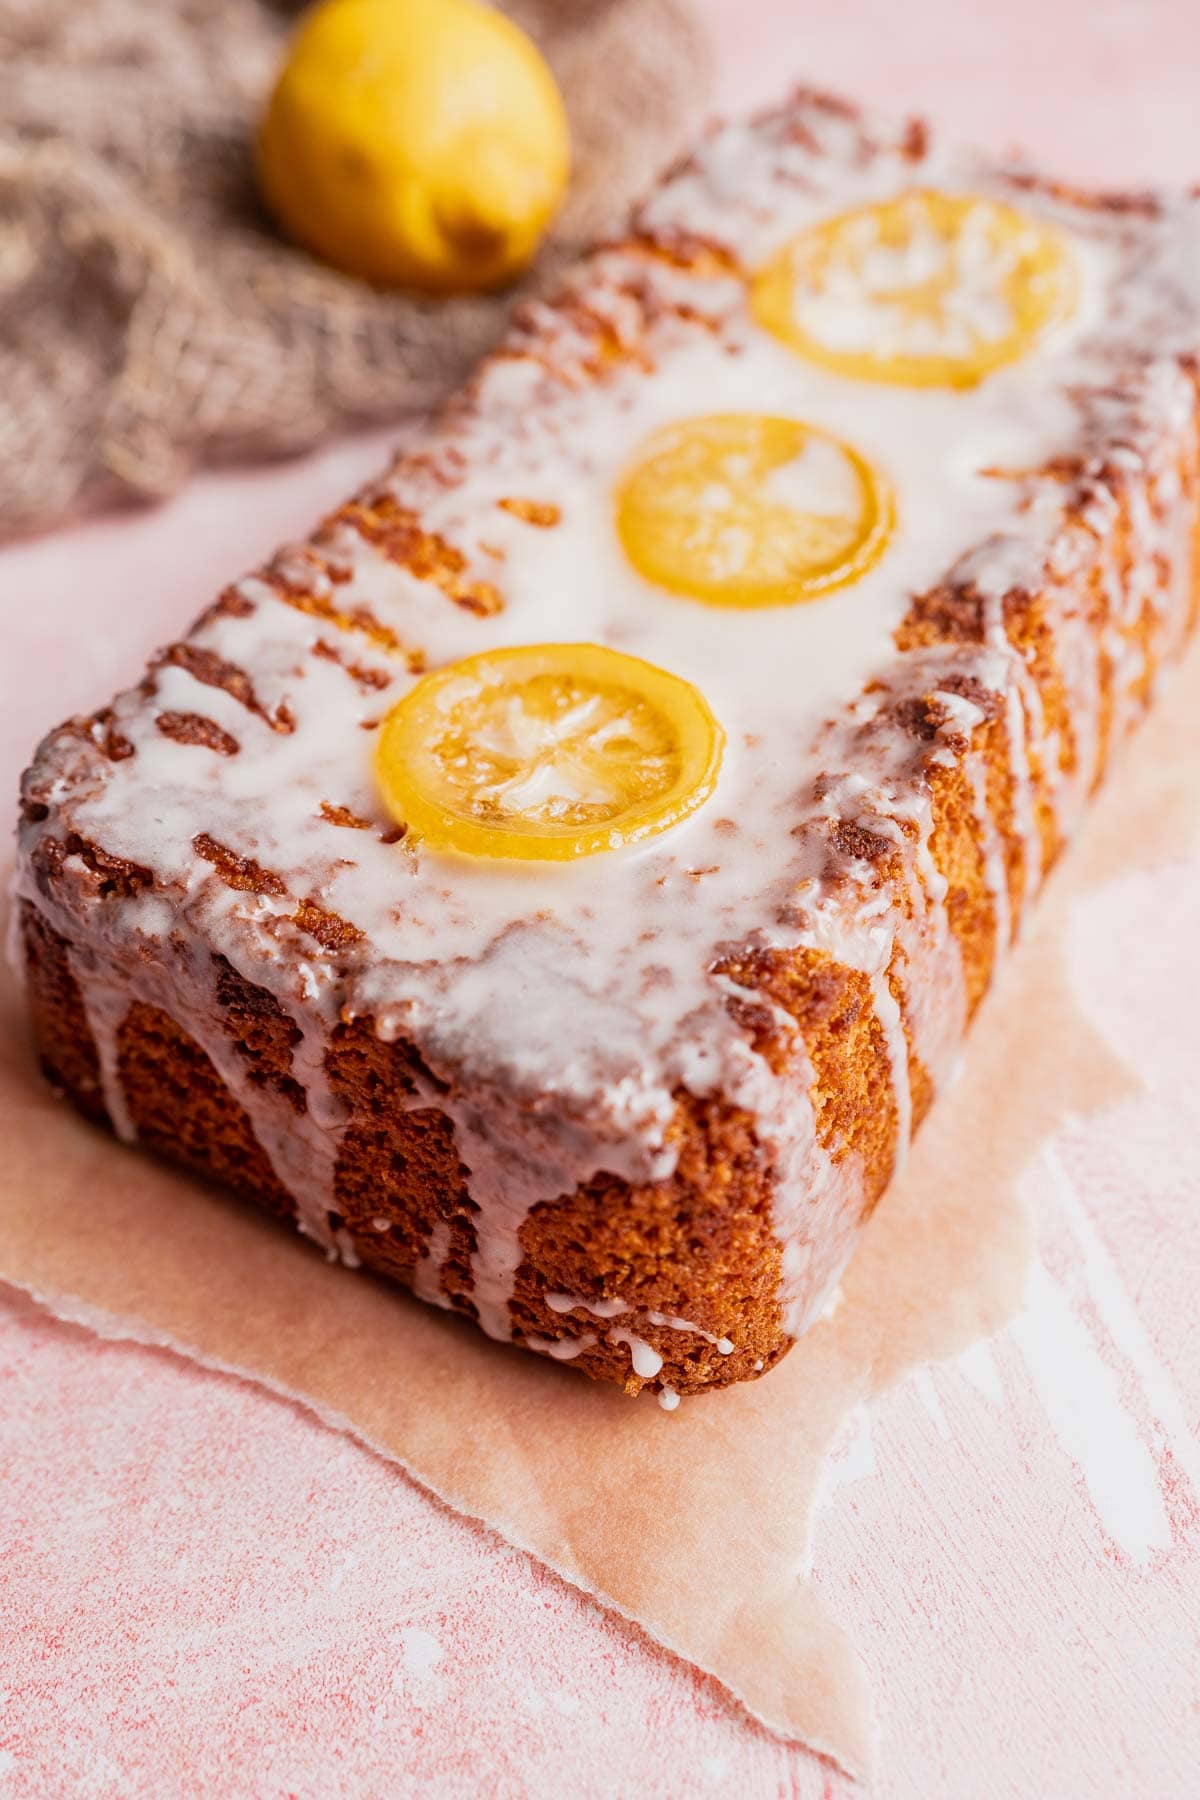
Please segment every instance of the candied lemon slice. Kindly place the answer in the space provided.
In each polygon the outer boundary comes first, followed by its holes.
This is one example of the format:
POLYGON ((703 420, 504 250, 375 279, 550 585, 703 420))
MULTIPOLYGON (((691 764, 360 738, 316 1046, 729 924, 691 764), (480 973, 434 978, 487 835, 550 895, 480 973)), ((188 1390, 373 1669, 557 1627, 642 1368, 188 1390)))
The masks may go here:
POLYGON ((490 857, 569 860, 620 847, 660 833, 698 808, 714 789, 725 737, 702 695, 684 679, 628 654, 592 644, 566 643, 499 649, 472 656, 425 677, 386 715, 376 751, 376 772, 389 810, 430 846, 490 857))
POLYGON ((1053 228, 1000 200, 915 189, 890 200, 844 212, 804 232, 785 244, 752 280, 751 309, 758 322, 802 355, 843 375, 903 385, 969 387, 1028 352, 1047 329, 1073 309, 1076 293, 1075 265, 1063 237, 1053 228))
POLYGON ((702 416, 666 427, 649 438, 617 487, 617 529, 627 557, 646 579, 670 591, 716 606, 751 608, 808 601, 861 576, 880 556, 894 523, 889 483, 850 446, 806 423, 784 417, 741 413, 702 416))

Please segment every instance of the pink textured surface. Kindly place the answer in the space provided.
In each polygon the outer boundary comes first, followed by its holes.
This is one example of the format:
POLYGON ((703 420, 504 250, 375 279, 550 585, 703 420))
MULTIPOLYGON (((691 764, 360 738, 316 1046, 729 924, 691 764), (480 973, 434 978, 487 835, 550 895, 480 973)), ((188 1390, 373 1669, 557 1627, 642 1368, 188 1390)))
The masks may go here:
MULTIPOLYGON (((715 1687, 488 1535, 445 1512, 394 1471, 278 1400, 160 1353, 92 1340, 14 1296, 0 1307, 0 1795, 173 1795, 842 1795, 847 1784, 749 1724, 715 1687)), ((1078 908, 1071 940, 1072 975, 1086 1011, 1092 966, 1118 971, 1093 1022, 1142 1079, 1122 1106, 1060 1136, 1027 1173, 1041 1245, 1026 1313, 997 1341, 909 1382, 859 1418, 831 1471, 814 1553, 820 1587, 862 1651, 877 1691, 886 1796, 1180 1796, 1195 1792, 1200 1573, 1200 1095, 1199 943, 1200 857, 1182 856, 1169 881, 1136 874, 1098 891, 1078 908)), ((1200 15, 1171 1, 963 5, 943 0, 894 5, 708 0, 721 48, 722 105, 769 97, 785 71, 929 116, 980 143, 1018 143, 1064 174, 1112 183, 1200 177, 1193 125, 1200 15)), ((369 471, 383 448, 377 436, 247 480, 205 479, 162 512, 110 519, 0 555, 7 688, 0 716, 0 777, 9 785, 32 739, 52 718, 104 696, 150 645, 184 623, 232 569, 249 564, 369 471)))

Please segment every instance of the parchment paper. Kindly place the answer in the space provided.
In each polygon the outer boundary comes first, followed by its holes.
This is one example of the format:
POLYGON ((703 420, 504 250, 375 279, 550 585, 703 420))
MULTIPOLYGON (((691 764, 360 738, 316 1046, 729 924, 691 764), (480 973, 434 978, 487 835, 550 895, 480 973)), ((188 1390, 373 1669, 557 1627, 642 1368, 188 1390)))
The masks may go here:
POLYGON ((1135 1083, 1073 1007, 1058 946, 1074 895, 1133 866, 1164 868, 1200 823, 1200 653, 1192 653, 1097 804, 1083 835, 1049 885, 1033 927, 977 1019, 959 1082, 934 1108, 906 1174, 882 1202, 843 1281, 843 1301, 767 1378, 663 1412, 649 1400, 633 1403, 562 1368, 488 1342, 471 1328, 359 1275, 327 1266, 310 1247, 241 1206, 93 1131, 44 1089, 28 1057, 17 997, 8 981, 0 998, 0 1274, 57 1312, 113 1336, 160 1344, 294 1398, 405 1470, 452 1506, 490 1526, 723 1682, 767 1727, 827 1754, 869 1780, 873 1753, 869 1698, 857 1656, 808 1583, 810 1512, 825 1453, 849 1410, 917 1364, 951 1354, 998 1328, 1020 1303, 1031 1238, 1017 1179, 1038 1145, 1069 1117, 1114 1103, 1135 1083))

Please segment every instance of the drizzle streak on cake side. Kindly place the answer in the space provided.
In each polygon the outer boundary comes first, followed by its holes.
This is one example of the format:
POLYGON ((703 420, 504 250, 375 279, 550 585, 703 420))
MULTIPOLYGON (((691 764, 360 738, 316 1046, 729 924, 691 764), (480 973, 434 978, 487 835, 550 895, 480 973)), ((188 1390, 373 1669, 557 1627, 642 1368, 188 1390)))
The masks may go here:
POLYGON ((46 1073, 92 1118, 239 1190, 342 1256, 597 1378, 686 1394, 766 1370, 823 1308, 857 1235, 952 1064, 971 1013, 1104 770, 1196 619, 1198 210, 1196 201, 1083 197, 805 93, 760 121, 720 129, 650 198, 627 241, 595 252, 555 304, 533 306, 415 452, 259 574, 237 584, 113 706, 51 734, 24 780, 19 890, 30 1008, 46 1073), (730 741, 716 795, 693 819, 639 853, 532 871, 423 855, 383 813, 370 770, 375 726, 424 669, 496 644, 573 640, 604 642, 679 672, 704 690, 730 741), (826 214, 918 186, 1004 197, 1061 227, 1083 272, 1079 313, 1029 356, 968 392, 902 390, 836 378, 784 350, 748 319, 745 277, 788 234, 826 214), (705 608, 647 588, 619 559, 610 516, 612 482, 633 442, 686 413, 742 409, 794 413, 854 443, 890 475, 901 509, 895 542, 857 585, 815 604, 751 613, 705 608))

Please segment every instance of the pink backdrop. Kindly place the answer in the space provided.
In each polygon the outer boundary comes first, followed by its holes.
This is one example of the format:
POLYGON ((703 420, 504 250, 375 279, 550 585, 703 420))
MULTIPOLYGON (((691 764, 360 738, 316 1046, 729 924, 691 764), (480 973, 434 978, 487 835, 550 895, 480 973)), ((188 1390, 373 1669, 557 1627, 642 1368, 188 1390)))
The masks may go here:
MULTIPOLYGON (((0 1305, 0 1795, 561 1796, 843 1795, 849 1784, 747 1722, 719 1689, 496 1539, 441 1509, 397 1472, 277 1399, 164 1354, 95 1340, 7 1291, 0 1305)), ((858 1417, 831 1469, 814 1548, 818 1582, 867 1661, 880 1710, 884 1796, 1181 1796, 1196 1792, 1200 1618, 1200 1228, 1200 1017, 1180 997, 1200 993, 1200 856, 1181 857, 1169 887, 1138 874, 1100 890, 1078 909, 1070 950, 1080 995, 1096 957, 1119 974, 1095 1026, 1140 1070, 1142 1091, 1051 1144, 1028 1173, 1040 1244, 1026 1311, 999 1339, 913 1380, 858 1417)), ((907 110, 987 146, 1019 145, 1066 175, 1114 184, 1200 177, 1195 93, 1200 12, 1184 0, 1013 0, 1009 3, 706 0, 718 42, 721 106, 765 100, 789 75, 907 110)), ((9 785, 38 731, 70 710, 101 699, 238 569, 251 564, 371 471, 387 443, 379 434, 249 478, 201 478, 167 508, 107 519, 0 554, 7 688, 0 716, 0 769, 9 785)))

